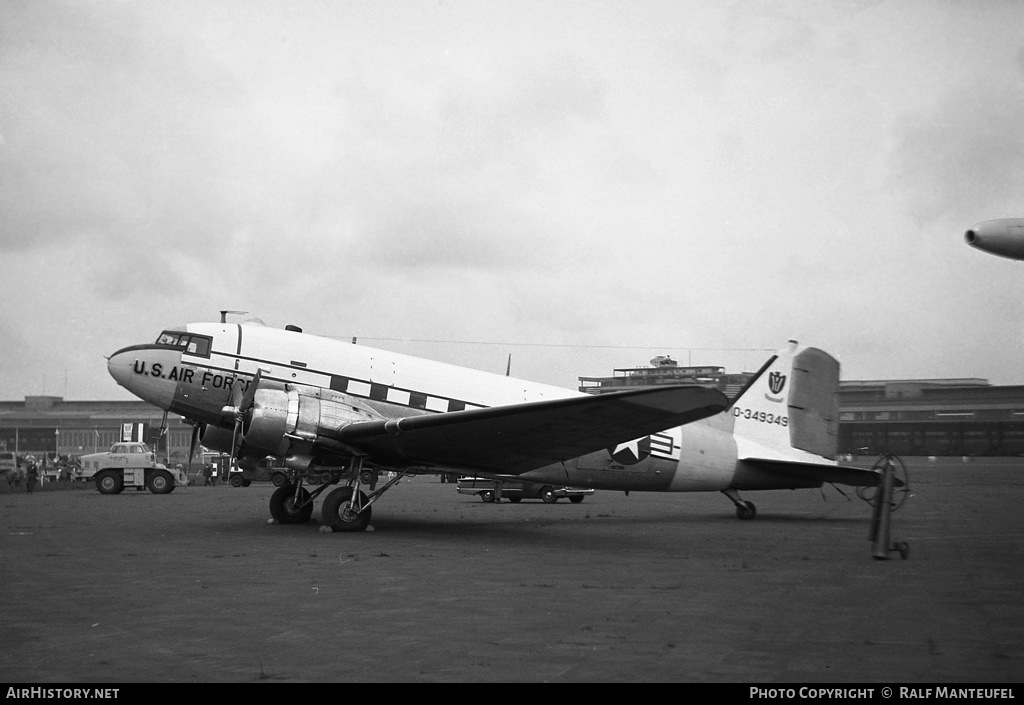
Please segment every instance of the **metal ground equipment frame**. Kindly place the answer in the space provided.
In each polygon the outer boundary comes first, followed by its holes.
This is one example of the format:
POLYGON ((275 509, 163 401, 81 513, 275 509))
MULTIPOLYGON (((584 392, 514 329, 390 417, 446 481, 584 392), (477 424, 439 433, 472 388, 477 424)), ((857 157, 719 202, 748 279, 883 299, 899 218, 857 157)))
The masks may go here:
POLYGON ((869 535, 869 539, 872 543, 872 557, 877 560, 888 560, 892 552, 897 552, 904 561, 909 555, 909 546, 906 541, 892 542, 890 538, 891 520, 891 513, 901 508, 910 495, 910 485, 905 465, 899 457, 887 452, 879 458, 872 467, 872 471, 880 472, 882 479, 880 486, 859 488, 857 493, 859 497, 874 506, 869 535))

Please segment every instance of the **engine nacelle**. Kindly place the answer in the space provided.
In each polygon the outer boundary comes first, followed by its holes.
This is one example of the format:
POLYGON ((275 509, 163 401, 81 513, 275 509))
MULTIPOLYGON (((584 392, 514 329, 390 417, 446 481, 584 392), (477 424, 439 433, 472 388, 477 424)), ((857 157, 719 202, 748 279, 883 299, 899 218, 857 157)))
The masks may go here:
POLYGON ((288 428, 289 407, 290 403, 289 393, 284 390, 274 389, 258 389, 255 394, 251 409, 247 413, 243 425, 243 435, 246 445, 263 448, 269 453, 279 456, 285 455, 287 451, 287 443, 282 447, 288 428))
POLYGON ((257 389, 243 424, 243 447, 280 457, 307 456, 310 447, 320 437, 329 437, 332 433, 353 422, 378 419, 370 410, 352 405, 346 398, 327 390, 287 385, 282 388, 272 387, 257 389))
MULTIPOLYGON (((234 432, 233 428, 228 429, 208 424, 201 427, 199 439, 202 445, 206 448, 229 454, 232 452, 232 443, 234 432)), ((235 460, 240 468, 255 469, 257 463, 268 454, 260 449, 249 447, 243 442, 235 460)))
POLYGON ((226 429, 208 424, 201 426, 199 437, 201 443, 204 447, 224 453, 231 453, 231 446, 233 433, 233 429, 226 429))

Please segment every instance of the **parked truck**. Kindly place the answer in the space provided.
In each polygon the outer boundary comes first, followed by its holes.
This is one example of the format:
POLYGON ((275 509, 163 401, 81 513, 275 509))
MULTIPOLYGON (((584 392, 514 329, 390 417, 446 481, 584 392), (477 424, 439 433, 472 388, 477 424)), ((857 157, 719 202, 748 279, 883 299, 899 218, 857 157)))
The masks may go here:
POLYGON ((163 464, 156 462, 155 454, 146 444, 137 442, 120 442, 112 445, 108 452, 85 455, 80 458, 82 470, 82 478, 86 480, 94 479, 98 491, 102 494, 118 494, 128 487, 132 487, 138 490, 146 489, 155 494, 166 494, 171 492, 178 486, 188 485, 187 475, 183 471, 167 467, 163 464))
MULTIPOLYGON (((502 481, 501 497, 518 504, 522 499, 540 499, 545 503, 554 503, 564 497, 573 503, 581 503, 586 496, 594 494, 595 490, 591 488, 579 488, 521 481, 502 481)), ((488 478, 464 477, 459 480, 456 490, 458 494, 471 495, 478 495, 482 501, 489 503, 499 501, 496 481, 488 478)))
POLYGON ((255 468, 243 469, 235 466, 230 469, 229 480, 232 487, 249 487, 253 481, 270 481, 276 488, 292 482, 293 473, 283 461, 272 456, 268 456, 259 462, 255 468))

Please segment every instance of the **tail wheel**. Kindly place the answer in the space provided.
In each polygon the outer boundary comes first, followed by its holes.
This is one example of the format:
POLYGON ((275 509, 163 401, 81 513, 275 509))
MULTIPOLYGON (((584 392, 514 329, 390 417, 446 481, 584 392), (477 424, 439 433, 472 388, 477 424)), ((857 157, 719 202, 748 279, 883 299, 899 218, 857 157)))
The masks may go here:
POLYGON ((546 486, 542 489, 540 494, 542 501, 549 504, 557 502, 558 498, 554 492, 553 488, 546 486))
POLYGON ((314 503, 310 501, 310 493, 303 488, 299 490, 299 496, 296 500, 295 491, 295 485, 286 484, 276 489, 270 500, 270 511, 273 518, 281 524, 298 524, 308 522, 311 517, 314 503))
POLYGON ((146 481, 147 487, 151 493, 158 494, 166 494, 172 492, 175 486, 174 480, 168 472, 161 470, 156 470, 150 474, 146 481))
POLYGON ((486 503, 490 503, 495 501, 495 493, 489 490, 480 493, 481 500, 486 503))
POLYGON ((339 487, 330 492, 323 501, 321 508, 323 525, 331 527, 332 531, 343 532, 356 532, 365 530, 369 524, 372 511, 372 507, 365 506, 367 498, 362 492, 358 492, 358 505, 364 508, 358 514, 353 510, 352 501, 352 487, 339 487))
POLYGON ((756 516, 756 508, 754 504, 748 501, 744 501, 736 505, 736 509, 737 517, 742 520, 753 520, 756 516))
POLYGON ((111 471, 104 471, 96 475, 96 482, 97 490, 102 494, 119 494, 123 489, 123 478, 119 472, 111 471))

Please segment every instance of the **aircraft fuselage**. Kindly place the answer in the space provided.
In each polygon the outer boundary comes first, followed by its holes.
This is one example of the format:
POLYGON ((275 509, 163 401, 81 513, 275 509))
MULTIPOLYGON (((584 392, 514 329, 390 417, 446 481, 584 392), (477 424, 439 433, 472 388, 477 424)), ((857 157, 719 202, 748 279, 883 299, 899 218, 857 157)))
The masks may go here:
MULTIPOLYGON (((198 423, 230 430, 234 420, 226 412, 233 400, 246 391, 259 370, 264 382, 300 385, 343 394, 354 401, 353 410, 366 409, 387 418, 516 404, 532 401, 583 396, 581 392, 292 331, 249 324, 199 323, 166 330, 158 343, 125 347, 109 357, 108 370, 119 384, 146 401, 198 423)), ((619 446, 528 472, 525 479, 606 489, 638 491, 721 491, 745 477, 744 488, 793 487, 792 482, 768 476, 737 461, 737 442, 733 435, 734 410, 711 418, 656 433, 619 446)))

